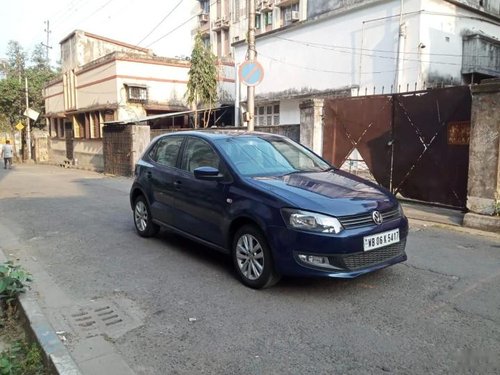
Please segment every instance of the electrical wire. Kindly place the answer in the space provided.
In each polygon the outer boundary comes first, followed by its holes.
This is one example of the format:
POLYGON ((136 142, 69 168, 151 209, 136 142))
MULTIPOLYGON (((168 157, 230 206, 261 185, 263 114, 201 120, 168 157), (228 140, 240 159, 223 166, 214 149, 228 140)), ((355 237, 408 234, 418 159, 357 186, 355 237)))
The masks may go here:
MULTIPOLYGON (((347 75, 353 75, 353 71, 342 71, 322 69, 314 68, 310 66, 306 66, 292 63, 284 61, 262 53, 261 51, 258 55, 273 61, 283 64, 301 69, 307 70, 324 73, 342 74, 347 75)), ((361 74, 377 74, 394 73, 398 70, 389 70, 385 71, 363 72, 361 74)), ((409 67, 402 70, 408 70, 413 69, 409 67)))
MULTIPOLYGON (((356 51, 380 52, 381 53, 394 54, 396 51, 363 48, 359 48, 344 46, 326 44, 320 43, 301 41, 282 37, 278 36, 272 36, 275 38, 290 42, 312 47, 326 50, 330 50, 335 51, 344 49, 348 51, 348 53, 354 53, 360 55, 367 56, 382 57, 386 56, 375 55, 361 54, 356 51)), ((458 54, 447 54, 435 53, 413 52, 405 52, 405 54, 414 55, 436 56, 447 57, 490 57, 488 56, 468 55, 458 54)))
POLYGON ((136 44, 139 45, 148 37, 165 21, 179 6, 182 2, 182 0, 181 0, 166 14, 168 15, 164 16, 160 22, 145 36, 136 44))
MULTIPOLYGON (((193 19, 199 16, 196 14, 174 28, 156 40, 146 46, 146 48, 148 48, 166 37, 176 31, 183 26, 193 19)), ((216 0, 209 4, 209 8, 210 7, 217 3, 219 1, 217 0, 216 0)))
POLYGON ((148 48, 166 37, 179 29, 193 19, 197 17, 198 17, 198 15, 194 15, 182 23, 178 25, 174 28, 156 40, 146 46, 146 48, 148 48))

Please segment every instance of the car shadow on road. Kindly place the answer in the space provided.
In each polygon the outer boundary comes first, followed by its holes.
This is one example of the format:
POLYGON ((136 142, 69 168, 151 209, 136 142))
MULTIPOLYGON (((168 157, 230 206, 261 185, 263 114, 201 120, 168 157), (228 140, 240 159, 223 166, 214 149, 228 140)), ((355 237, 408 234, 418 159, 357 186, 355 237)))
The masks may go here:
MULTIPOLYGON (((384 283, 386 278, 395 276, 391 268, 387 268, 375 272, 352 279, 348 279, 313 277, 283 277, 278 284, 268 290, 279 292, 285 291, 288 292, 295 290, 302 292, 306 290, 310 291, 319 289, 331 292, 335 290, 344 291, 352 291, 359 288, 365 289, 376 288, 378 284, 384 283)), ((179 255, 191 258, 214 270, 217 273, 222 273, 238 282, 236 273, 230 256, 166 230, 161 230, 157 237, 163 244, 167 245, 169 251, 174 251, 179 255)))

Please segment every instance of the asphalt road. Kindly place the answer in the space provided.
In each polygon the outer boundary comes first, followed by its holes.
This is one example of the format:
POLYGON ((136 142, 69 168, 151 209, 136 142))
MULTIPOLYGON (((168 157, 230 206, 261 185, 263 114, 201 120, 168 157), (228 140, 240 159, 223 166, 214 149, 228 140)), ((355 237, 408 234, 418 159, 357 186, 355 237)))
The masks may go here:
POLYGON ((0 247, 10 258, 16 258, 33 272, 41 306, 56 324, 67 330, 67 344, 79 361, 83 361, 81 346, 97 336, 105 338, 124 362, 137 374, 371 374, 386 373, 409 374, 499 374, 500 367, 500 236, 489 236, 412 223, 407 248, 409 261, 351 281, 320 279, 284 279, 273 288, 257 291, 242 286, 236 279, 229 259, 197 244, 163 232, 155 239, 142 239, 135 234, 128 197, 131 179, 104 176, 96 173, 45 166, 17 166, 12 170, 0 170, 0 247), (122 315, 130 318, 121 330, 104 333, 94 330, 92 334, 74 327, 61 306, 90 304, 100 300, 117 301, 122 315))

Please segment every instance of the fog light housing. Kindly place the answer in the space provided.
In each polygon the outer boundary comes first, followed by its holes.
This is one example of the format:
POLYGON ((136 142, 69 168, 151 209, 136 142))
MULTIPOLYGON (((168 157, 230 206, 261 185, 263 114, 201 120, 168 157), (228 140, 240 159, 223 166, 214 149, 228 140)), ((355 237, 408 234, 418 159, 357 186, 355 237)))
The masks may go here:
POLYGON ((331 264, 328 257, 326 256, 295 253, 295 259, 300 263, 304 265, 313 266, 317 268, 322 268, 326 270, 342 271, 343 269, 331 264))
POLYGON ((299 258, 302 262, 317 266, 323 267, 331 265, 330 264, 328 258, 323 256, 322 256, 299 254, 298 256, 299 258))

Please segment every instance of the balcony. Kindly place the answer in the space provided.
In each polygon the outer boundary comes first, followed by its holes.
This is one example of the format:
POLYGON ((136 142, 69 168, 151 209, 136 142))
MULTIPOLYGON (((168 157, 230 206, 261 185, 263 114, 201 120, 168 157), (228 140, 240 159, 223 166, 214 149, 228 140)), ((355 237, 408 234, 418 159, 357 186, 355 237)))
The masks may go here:
POLYGON ((217 18, 212 24, 212 30, 215 31, 224 30, 228 30, 230 26, 230 21, 224 17, 219 17, 221 18, 217 18))
POLYGON ((500 41, 481 34, 463 36, 463 47, 462 70, 462 74, 482 74, 486 76, 496 77, 500 76, 500 41))
POLYGON ((209 13, 207 13, 203 12, 198 15, 198 19, 201 26, 202 25, 209 22, 210 18, 210 17, 209 13))
POLYGON ((275 0, 260 0, 257 4, 257 8, 256 10, 261 13, 272 12, 275 4, 275 0))
POLYGON ((275 0, 275 6, 280 7, 280 8, 289 6, 300 3, 300 0, 275 0))

